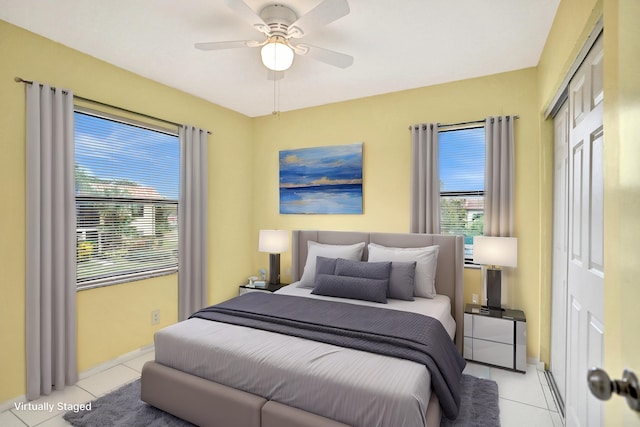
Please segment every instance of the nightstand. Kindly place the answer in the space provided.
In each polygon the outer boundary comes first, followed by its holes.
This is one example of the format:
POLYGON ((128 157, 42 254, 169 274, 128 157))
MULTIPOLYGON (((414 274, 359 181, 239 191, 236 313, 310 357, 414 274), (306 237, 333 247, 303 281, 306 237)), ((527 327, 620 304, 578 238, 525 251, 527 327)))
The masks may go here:
POLYGON ((464 323, 464 346, 463 357, 468 360, 492 365, 520 372, 526 372, 526 320, 524 312, 520 310, 505 309, 499 310, 490 310, 480 305, 468 304, 465 306, 464 323))
POLYGON ((252 285, 247 284, 239 286, 239 296, 249 292, 274 292, 287 285, 282 283, 277 285, 268 285, 265 287, 256 287, 252 285))

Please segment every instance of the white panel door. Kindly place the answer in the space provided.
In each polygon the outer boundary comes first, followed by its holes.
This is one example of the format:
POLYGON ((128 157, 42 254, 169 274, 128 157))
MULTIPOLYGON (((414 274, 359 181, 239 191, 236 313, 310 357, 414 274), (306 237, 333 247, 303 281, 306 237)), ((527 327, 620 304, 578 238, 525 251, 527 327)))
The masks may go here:
POLYGON ((603 424, 602 404, 589 393, 586 377, 589 367, 603 365, 604 345, 604 289, 603 218, 604 177, 603 152, 604 147, 603 128, 603 93, 602 72, 603 58, 602 37, 600 37, 571 81, 569 91, 568 204, 567 332, 566 426, 599 426, 603 424))
POLYGON ((569 109, 568 102, 565 102, 554 119, 554 184, 553 207, 553 251, 552 268, 551 351, 550 369, 563 402, 566 400, 566 367, 567 283, 568 253, 568 185, 569 109))

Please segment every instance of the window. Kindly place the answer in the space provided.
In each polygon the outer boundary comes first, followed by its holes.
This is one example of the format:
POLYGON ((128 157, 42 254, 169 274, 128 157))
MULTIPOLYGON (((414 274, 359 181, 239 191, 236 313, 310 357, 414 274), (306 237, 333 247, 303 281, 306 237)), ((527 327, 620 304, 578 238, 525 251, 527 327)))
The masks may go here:
POLYGON ((483 235, 484 217, 484 179, 485 157, 485 134, 484 127, 469 128, 440 131, 439 136, 440 199, 441 208, 441 234, 465 235, 465 261, 472 262, 473 258, 473 236, 483 235))
POLYGON ((132 121, 78 108, 75 113, 75 168, 77 231, 77 288, 86 288, 130 281, 178 271, 178 206, 180 146, 177 131, 160 130, 132 121))

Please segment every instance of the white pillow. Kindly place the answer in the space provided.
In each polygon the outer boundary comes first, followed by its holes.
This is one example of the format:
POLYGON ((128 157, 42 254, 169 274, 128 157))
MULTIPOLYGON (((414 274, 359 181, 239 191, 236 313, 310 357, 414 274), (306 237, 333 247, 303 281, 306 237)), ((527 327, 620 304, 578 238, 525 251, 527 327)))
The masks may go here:
POLYGON ((308 253, 305 266, 298 287, 313 288, 314 286, 316 270, 316 257, 319 256, 329 258, 340 258, 357 261, 362 260, 362 256, 365 244, 365 242, 361 242, 353 245, 337 245, 323 244, 312 241, 307 241, 308 253))
POLYGON ((414 295, 419 297, 434 298, 436 295, 435 282, 437 263, 437 259, 439 251, 439 245, 416 248, 401 248, 387 247, 371 243, 368 247, 369 254, 368 261, 373 262, 387 261, 408 262, 416 261, 414 295))

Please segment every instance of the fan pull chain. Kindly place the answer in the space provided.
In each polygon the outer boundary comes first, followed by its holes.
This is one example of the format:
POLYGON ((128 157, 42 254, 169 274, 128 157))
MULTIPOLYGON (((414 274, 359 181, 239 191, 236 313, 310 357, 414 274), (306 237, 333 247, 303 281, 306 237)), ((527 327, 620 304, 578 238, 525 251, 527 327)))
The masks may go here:
POLYGON ((274 78, 274 83, 273 102, 274 106, 272 114, 278 117, 280 116, 279 105, 279 82, 277 78, 274 78))

